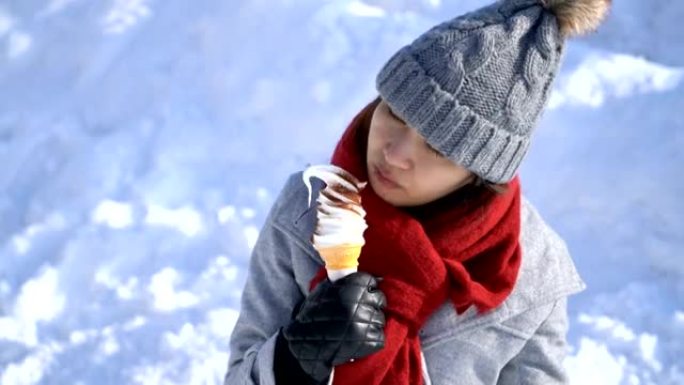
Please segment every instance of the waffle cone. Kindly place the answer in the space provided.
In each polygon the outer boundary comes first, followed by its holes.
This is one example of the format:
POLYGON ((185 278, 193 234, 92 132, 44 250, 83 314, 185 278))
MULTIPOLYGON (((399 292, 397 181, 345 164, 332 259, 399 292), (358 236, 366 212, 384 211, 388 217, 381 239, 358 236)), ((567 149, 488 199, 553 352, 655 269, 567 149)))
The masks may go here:
POLYGON ((334 247, 330 247, 318 249, 319 253, 325 262, 326 269, 331 270, 340 270, 358 267, 358 260, 363 245, 341 245, 334 247))

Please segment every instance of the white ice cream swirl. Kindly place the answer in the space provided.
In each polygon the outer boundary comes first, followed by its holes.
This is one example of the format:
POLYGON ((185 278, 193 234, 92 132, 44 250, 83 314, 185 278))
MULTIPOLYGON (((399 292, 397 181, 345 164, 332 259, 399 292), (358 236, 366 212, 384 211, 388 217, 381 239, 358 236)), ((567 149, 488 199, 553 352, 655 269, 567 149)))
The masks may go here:
POLYGON ((346 170, 333 165, 316 165, 306 169, 303 174, 303 179, 308 191, 308 206, 311 206, 312 189, 310 179, 315 177, 323 181, 326 186, 321 190, 317 199, 317 226, 313 236, 314 246, 318 249, 346 244, 361 245, 365 244, 363 233, 367 227, 365 220, 366 213, 361 204, 360 191, 366 186, 368 182, 361 182, 346 170))

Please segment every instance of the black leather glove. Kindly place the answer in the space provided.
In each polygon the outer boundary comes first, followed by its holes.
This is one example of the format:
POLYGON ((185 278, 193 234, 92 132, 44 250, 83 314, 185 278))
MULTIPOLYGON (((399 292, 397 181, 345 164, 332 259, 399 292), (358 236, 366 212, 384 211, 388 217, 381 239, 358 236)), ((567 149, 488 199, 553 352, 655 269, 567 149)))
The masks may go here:
POLYGON ((362 272, 356 272, 333 283, 328 280, 321 282, 305 299, 291 323, 282 330, 282 334, 287 342, 290 351, 305 373, 319 383, 329 376, 333 366, 375 353, 384 347, 385 338, 384 334, 385 318, 383 310, 386 305, 386 297, 377 287, 378 282, 372 275, 362 272))

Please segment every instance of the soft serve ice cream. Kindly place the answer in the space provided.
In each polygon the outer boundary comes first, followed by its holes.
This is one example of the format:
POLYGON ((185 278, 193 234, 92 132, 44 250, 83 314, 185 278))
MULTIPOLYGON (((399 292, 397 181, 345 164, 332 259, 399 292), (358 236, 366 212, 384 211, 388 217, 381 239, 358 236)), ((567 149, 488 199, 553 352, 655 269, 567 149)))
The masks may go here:
POLYGON ((357 271, 359 254, 365 242, 363 233, 367 227, 365 220, 366 213, 361 205, 360 191, 366 186, 368 182, 362 182, 345 170, 333 165, 316 165, 306 169, 303 174, 303 179, 308 191, 308 205, 311 206, 312 189, 310 178, 316 178, 322 180, 326 186, 320 191, 317 200, 317 222, 312 241, 314 246, 324 260, 329 279, 334 281, 357 271))

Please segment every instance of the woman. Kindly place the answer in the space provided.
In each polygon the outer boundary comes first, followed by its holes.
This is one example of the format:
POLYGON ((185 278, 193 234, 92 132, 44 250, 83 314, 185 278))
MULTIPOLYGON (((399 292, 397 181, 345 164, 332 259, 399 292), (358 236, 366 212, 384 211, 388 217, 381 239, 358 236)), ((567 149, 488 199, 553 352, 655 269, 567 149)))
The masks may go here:
POLYGON ((239 317, 232 336, 227 385, 268 384, 467 384, 567 384, 562 362, 566 350, 567 297, 584 288, 563 242, 522 196, 517 170, 527 151, 536 122, 542 112, 560 64, 565 38, 596 29, 609 9, 609 0, 504 0, 436 26, 396 53, 379 72, 376 85, 380 96, 361 111, 346 130, 332 155, 332 163, 370 183, 361 193, 368 226, 358 272, 333 283, 326 279, 322 260, 310 243, 316 220, 315 210, 307 208, 308 193, 299 173, 292 175, 274 204, 253 251, 239 317))

